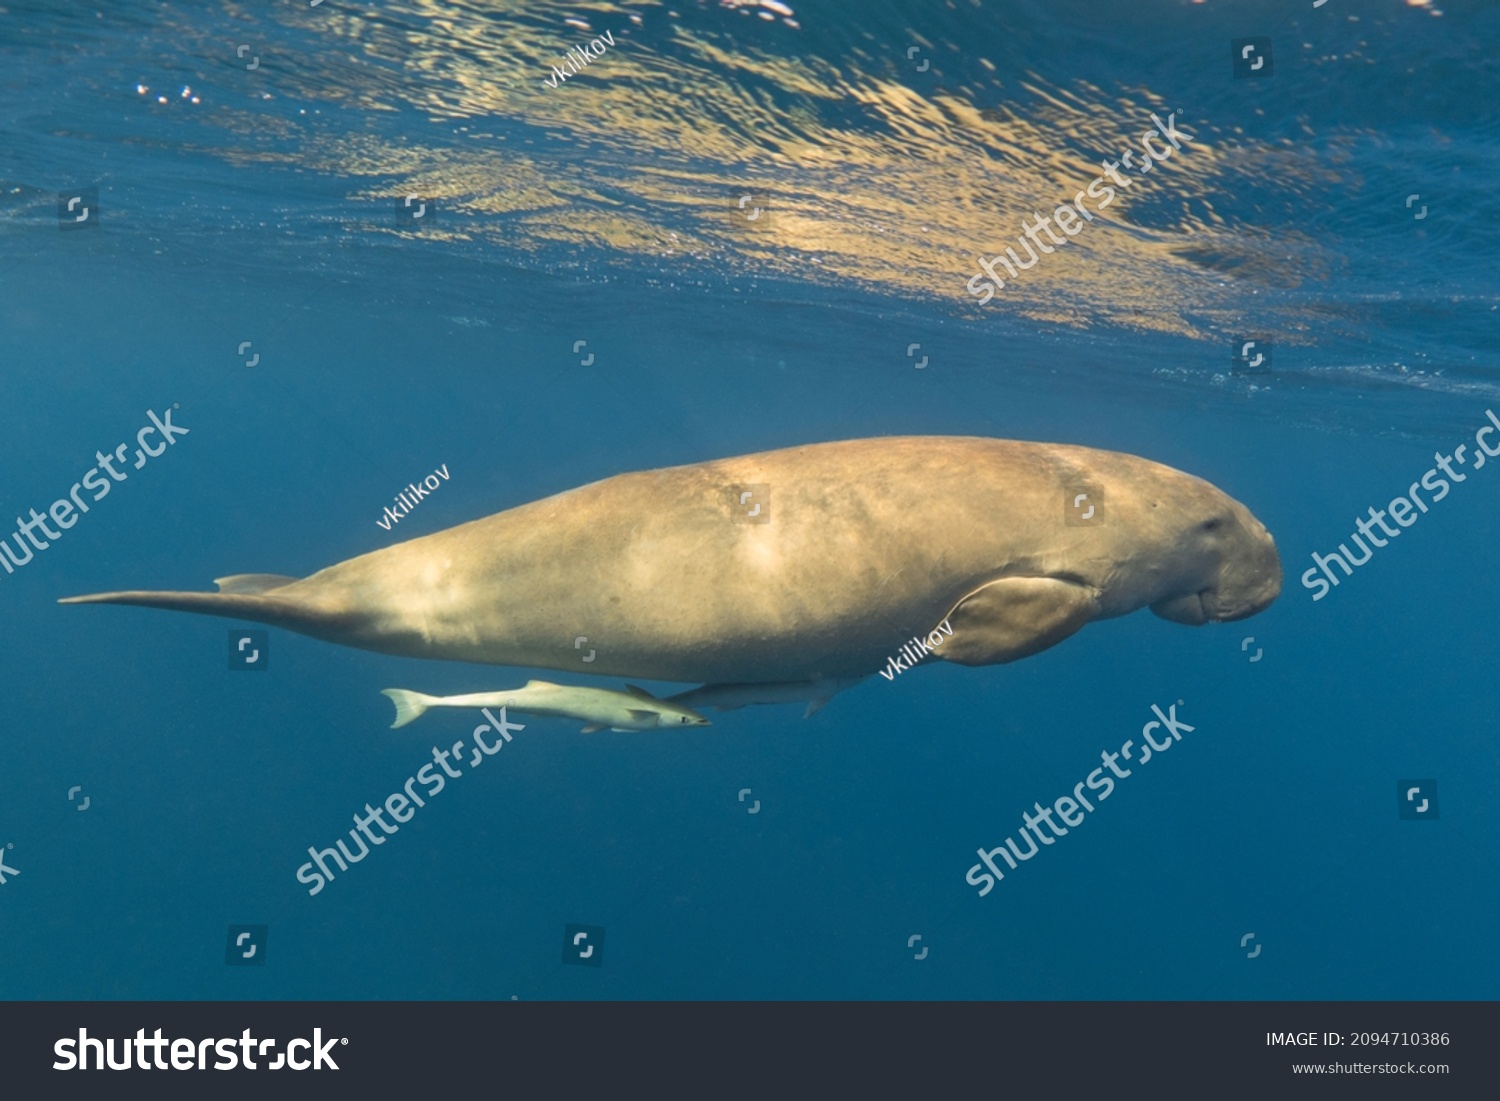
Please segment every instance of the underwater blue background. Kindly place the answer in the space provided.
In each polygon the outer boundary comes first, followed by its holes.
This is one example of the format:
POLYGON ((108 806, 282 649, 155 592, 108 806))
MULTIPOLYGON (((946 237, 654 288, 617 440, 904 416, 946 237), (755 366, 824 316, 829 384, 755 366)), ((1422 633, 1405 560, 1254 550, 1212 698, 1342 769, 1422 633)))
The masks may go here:
POLYGON ((17 3, 0 4, 0 517, 46 507, 157 411, 189 430, 0 586, 0 853, 18 871, 0 889, 0 999, 377 999, 795 998, 1180 999, 1493 998, 1500 987, 1500 762, 1495 731, 1499 466, 1478 471, 1322 601, 1298 584, 1303 571, 1497 412, 1497 10, 1478 3, 1041 4, 821 3, 783 15, 779 5, 338 4, 17 3), (452 783, 366 859, 311 898, 295 870, 477 720, 453 711, 392 732, 385 686, 443 694, 515 687, 531 677, 620 686, 578 674, 388 658, 273 630, 266 672, 227 670, 225 620, 130 608, 57 606, 58 597, 125 588, 203 590, 234 572, 309 573, 337 561, 617 473, 823 440, 921 432, 1067 442, 1140 454, 1206 478, 1251 508, 1275 536, 1287 575, 1281 599, 1247 622, 1188 629, 1143 613, 1091 625, 1052 650, 1005 667, 933 666, 859 685, 807 720, 796 704, 718 713, 704 730, 582 736, 572 722, 530 718, 507 750, 452 783), (981 308, 962 289, 975 264, 1017 236, 1021 218, 1064 201, 1157 112, 1174 109, 1202 140, 1103 224, 981 308), (1130 778, 1075 831, 979 898, 964 872, 1038 801, 1050 803, 1175 700, 1195 733, 1130 778), (612 27, 617 46, 555 91, 541 81, 568 47, 612 27), (374 524, 398 490, 446 463, 452 477, 388 534, 374 524), (1230 39, 1271 35, 1275 75, 1235 79, 1230 39), (58 192, 98 188, 100 227, 60 233, 58 192), (560 962, 568 923, 605 927, 602 967, 560 962), (225 966, 227 927, 268 925, 263 966, 225 966), (1436 779, 1440 818, 1399 819, 1398 780, 1436 779), (1231 372, 1230 341, 1245 333, 1274 339, 1273 372, 1231 372), (437 196, 434 229, 396 226, 397 195, 437 196))

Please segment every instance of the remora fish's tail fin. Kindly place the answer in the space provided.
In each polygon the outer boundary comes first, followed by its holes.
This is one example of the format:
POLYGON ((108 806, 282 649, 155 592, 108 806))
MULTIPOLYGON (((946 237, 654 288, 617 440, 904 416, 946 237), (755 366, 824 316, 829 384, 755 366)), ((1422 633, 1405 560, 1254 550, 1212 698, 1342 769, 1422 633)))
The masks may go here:
POLYGON ((382 690, 382 694, 390 698, 395 707, 396 720, 390 729, 398 729, 419 718, 438 698, 409 690, 389 688, 382 690))

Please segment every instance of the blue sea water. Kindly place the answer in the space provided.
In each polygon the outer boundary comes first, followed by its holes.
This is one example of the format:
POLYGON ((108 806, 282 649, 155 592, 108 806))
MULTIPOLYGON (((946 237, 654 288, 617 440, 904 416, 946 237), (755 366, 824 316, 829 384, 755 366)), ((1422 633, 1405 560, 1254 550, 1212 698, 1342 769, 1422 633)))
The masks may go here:
POLYGON ((104 451, 128 441, 127 477, 32 561, 0 577, 0 998, 13 999, 1143 999, 1492 999, 1500 987, 1500 761, 1494 728, 1499 470, 1477 468, 1322 600, 1298 580, 1312 564, 1476 433, 1496 409, 1500 9, 1478 2, 1307 2, 681 3, 55 3, 0 0, 0 526, 63 497, 104 451), (456 711, 392 732, 384 686, 459 694, 564 674, 385 657, 271 629, 264 672, 228 669, 229 632, 255 625, 134 608, 58 606, 60 596, 129 588, 199 590, 235 572, 305 575, 340 560, 619 473, 825 440, 901 434, 979 435, 1072 443, 1139 454, 1206 478, 1248 506, 1275 535, 1287 576, 1282 597, 1255 619, 1191 630, 1144 613, 1093 624, 1051 650, 1007 666, 937 665, 857 686, 808 719, 798 706, 747 707, 688 732, 580 735, 576 723, 538 718, 315 896, 295 872, 475 721, 456 711), (1155 703, 1194 726, 1076 827, 980 897, 965 872, 1151 720, 1155 703), (966 281, 1170 112, 1192 139, 984 305, 966 281), (451 477, 388 533, 375 523, 400 489, 444 465, 451 477), (135 469, 136 431, 167 412, 188 434, 135 469), (578 75, 546 84, 569 50, 609 30, 616 43, 578 75), (595 967, 564 963, 569 924, 604 929, 595 967), (251 966, 226 966, 236 925, 264 926, 251 966), (1269 366, 1231 361, 1247 338, 1273 351, 1269 366), (1237 39, 1270 65, 1237 77, 1237 39))

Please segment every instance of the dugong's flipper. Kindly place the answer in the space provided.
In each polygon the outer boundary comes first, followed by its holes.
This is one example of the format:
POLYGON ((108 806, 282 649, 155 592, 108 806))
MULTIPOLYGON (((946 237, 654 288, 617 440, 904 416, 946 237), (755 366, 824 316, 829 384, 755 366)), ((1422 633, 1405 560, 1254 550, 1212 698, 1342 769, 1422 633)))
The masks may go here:
POLYGON ((1079 583, 1052 578, 1010 577, 990 582, 963 597, 946 617, 954 632, 951 638, 933 651, 933 655, 960 664, 975 666, 1015 661, 1047 649, 1079 630, 1099 614, 1095 590, 1079 583))

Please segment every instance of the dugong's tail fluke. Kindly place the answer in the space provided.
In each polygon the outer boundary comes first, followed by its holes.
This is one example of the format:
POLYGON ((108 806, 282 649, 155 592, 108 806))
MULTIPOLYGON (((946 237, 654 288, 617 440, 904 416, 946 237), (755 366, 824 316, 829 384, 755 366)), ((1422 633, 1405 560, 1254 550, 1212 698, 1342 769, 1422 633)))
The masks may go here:
POLYGON ((349 628, 354 617, 325 601, 308 600, 303 594, 289 590, 299 579, 274 575, 237 575, 217 580, 220 592, 124 591, 91 594, 58 599, 60 604, 121 604, 190 612, 262 623, 317 637, 335 636, 349 628))
POLYGON ((301 606, 295 602, 253 594, 147 591, 121 591, 60 598, 59 604, 117 604, 149 607, 244 619, 260 622, 276 622, 279 617, 290 614, 301 606))
POLYGON ((392 700, 396 711, 396 720, 390 729, 396 729, 404 726, 418 718, 436 701, 437 697, 402 689, 384 689, 381 693, 392 700))

